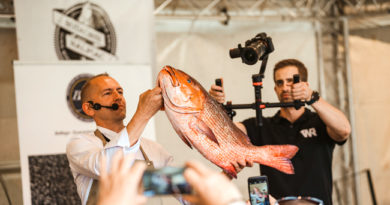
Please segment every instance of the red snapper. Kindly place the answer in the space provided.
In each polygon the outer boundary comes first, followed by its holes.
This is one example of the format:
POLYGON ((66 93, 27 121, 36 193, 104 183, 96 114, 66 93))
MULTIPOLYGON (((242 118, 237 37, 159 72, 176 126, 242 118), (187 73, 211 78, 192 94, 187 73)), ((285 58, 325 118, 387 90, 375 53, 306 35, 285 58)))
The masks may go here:
POLYGON ((232 121, 228 116, 221 105, 213 99, 197 81, 187 74, 180 70, 175 69, 169 66, 165 66, 160 72, 158 76, 158 83, 162 90, 162 94, 164 101, 164 108, 167 116, 176 132, 181 138, 190 148, 194 147, 206 158, 213 163, 222 168, 225 172, 235 178, 237 174, 234 166, 238 161, 253 162, 269 166, 288 174, 294 174, 294 169, 290 159, 298 152, 298 147, 291 145, 277 145, 255 146, 250 143, 248 136, 243 133, 232 121))

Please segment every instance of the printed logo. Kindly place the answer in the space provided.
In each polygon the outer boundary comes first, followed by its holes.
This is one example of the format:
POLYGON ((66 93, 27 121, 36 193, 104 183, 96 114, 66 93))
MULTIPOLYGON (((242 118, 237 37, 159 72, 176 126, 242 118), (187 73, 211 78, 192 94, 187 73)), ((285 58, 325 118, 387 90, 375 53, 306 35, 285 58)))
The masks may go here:
POLYGON ((97 5, 88 1, 86 2, 77 4, 66 10, 65 11, 57 9, 53 10, 53 21, 56 26, 55 29, 55 48, 57 56, 61 60, 86 60, 109 61, 118 59, 115 55, 116 49, 116 41, 115 32, 106 12, 97 5))
POLYGON ((316 129, 314 128, 311 128, 307 129, 303 129, 299 132, 306 138, 318 137, 317 136, 316 129))
POLYGON ((67 95, 66 99, 68 104, 68 106, 74 116, 79 119, 86 122, 92 122, 93 120, 90 116, 86 115, 82 109, 81 94, 81 90, 83 86, 87 81, 90 78, 94 76, 91 74, 81 74, 72 79, 72 80, 68 86, 67 91, 67 95))

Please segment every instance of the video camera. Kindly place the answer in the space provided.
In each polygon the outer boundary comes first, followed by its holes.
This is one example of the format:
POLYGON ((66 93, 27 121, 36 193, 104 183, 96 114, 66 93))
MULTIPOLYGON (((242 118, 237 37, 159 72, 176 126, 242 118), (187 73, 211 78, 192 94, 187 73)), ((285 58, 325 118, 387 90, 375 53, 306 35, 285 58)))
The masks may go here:
POLYGON ((253 38, 245 42, 245 47, 243 47, 239 43, 237 48, 230 49, 229 53, 231 58, 236 58, 241 57, 243 63, 250 65, 254 65, 257 61, 261 60, 270 53, 274 51, 272 40, 270 37, 267 37, 266 33, 259 33, 253 38))
MULTIPOLYGON (((257 124, 260 128, 263 126, 262 119, 262 110, 266 108, 279 107, 294 107, 298 109, 303 106, 304 106, 304 102, 297 100, 293 102, 268 103, 262 101, 262 94, 261 89, 263 88, 263 84, 262 80, 264 76, 269 54, 274 51, 274 48, 271 37, 267 37, 267 33, 259 33, 253 38, 245 42, 245 47, 242 47, 240 43, 237 48, 230 49, 229 53, 231 58, 236 58, 241 57, 243 63, 250 65, 253 65, 257 63, 257 61, 262 61, 259 72, 260 73, 252 75, 252 83, 254 87, 255 93, 255 103, 249 104, 233 104, 229 100, 226 105, 222 105, 232 120, 236 113, 233 109, 252 109, 256 110, 256 118, 257 124)), ((294 83, 298 83, 300 80, 298 75, 294 75, 294 83)), ((216 86, 218 83, 216 80, 216 86)))

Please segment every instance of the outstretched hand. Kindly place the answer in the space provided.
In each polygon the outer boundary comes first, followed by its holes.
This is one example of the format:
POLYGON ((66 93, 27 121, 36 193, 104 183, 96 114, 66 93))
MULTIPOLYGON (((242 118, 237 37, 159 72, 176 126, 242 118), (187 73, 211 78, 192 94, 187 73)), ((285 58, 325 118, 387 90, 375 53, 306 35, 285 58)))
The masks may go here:
POLYGON ((298 82, 300 83, 296 83, 292 84, 292 88, 291 92, 292 94, 292 98, 295 100, 301 100, 308 101, 312 98, 311 97, 313 91, 310 88, 308 83, 306 82, 298 82))

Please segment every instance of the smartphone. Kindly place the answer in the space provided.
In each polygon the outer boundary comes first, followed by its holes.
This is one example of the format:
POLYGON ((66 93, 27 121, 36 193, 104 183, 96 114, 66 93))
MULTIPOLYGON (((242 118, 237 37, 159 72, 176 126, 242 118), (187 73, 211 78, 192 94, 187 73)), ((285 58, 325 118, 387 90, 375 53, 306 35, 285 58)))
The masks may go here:
POLYGON ((157 195, 166 195, 187 194, 191 194, 192 189, 185 179, 183 175, 185 168, 171 167, 164 167, 160 169, 151 169, 145 170, 142 180, 143 185, 144 189, 144 196, 151 197, 157 195))
POLYGON ((215 78, 215 83, 217 86, 221 86, 222 88, 223 84, 223 80, 220 78, 216 79, 215 78))
POLYGON ((249 177, 248 180, 248 187, 249 197, 251 205, 270 205, 269 198, 269 194, 268 181, 266 176, 256 176, 254 177, 249 177))

